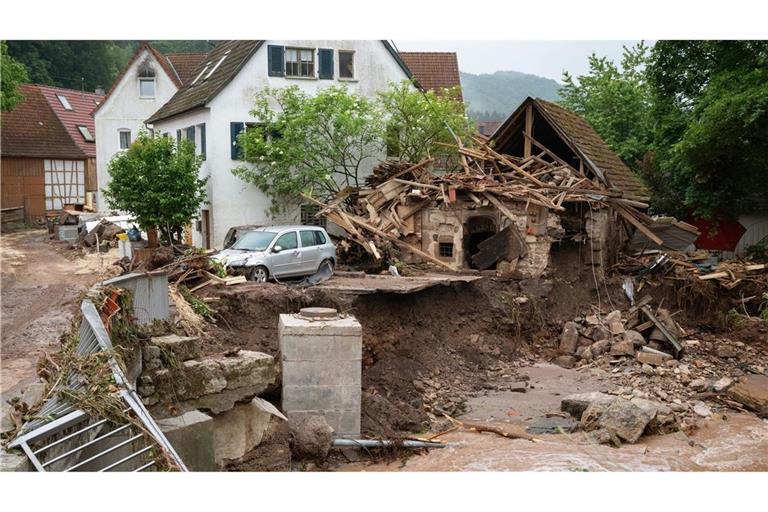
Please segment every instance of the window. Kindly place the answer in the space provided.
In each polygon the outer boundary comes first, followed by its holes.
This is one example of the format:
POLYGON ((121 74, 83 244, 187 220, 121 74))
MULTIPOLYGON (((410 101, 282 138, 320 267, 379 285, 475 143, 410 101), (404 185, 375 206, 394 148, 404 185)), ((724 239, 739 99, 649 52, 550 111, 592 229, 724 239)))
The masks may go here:
POLYGON ((314 49, 285 48, 285 75, 293 77, 315 77, 315 53, 314 49))
POLYGON ((300 233, 301 243, 302 247, 309 247, 317 245, 315 235, 314 236, 315 231, 302 230, 300 233))
POLYGON ((253 127, 257 123, 248 122, 250 123, 238 122, 231 122, 230 125, 231 153, 231 160, 242 160, 242 149, 238 143, 237 138, 241 132, 245 130, 249 127, 253 127))
POLYGON ((317 217, 315 216, 319 210, 319 206, 312 204, 304 204, 300 206, 300 223, 303 225, 314 225, 324 227, 326 226, 325 217, 317 217))
POLYGON ((73 109, 67 98, 63 95, 57 95, 57 97, 60 102, 66 111, 67 110, 72 111, 73 109))
POLYGON ((85 141, 90 142, 94 142, 95 140, 93 136, 89 130, 88 127, 84 126, 77 126, 77 127, 85 141))
POLYGON ((155 98, 155 78, 139 78, 139 90, 141 98, 155 98))
POLYGON ((454 243, 440 242, 438 252, 439 257, 446 258, 452 258, 453 256, 454 243))
POLYGON ((275 244, 280 246, 284 250, 294 249, 298 248, 298 239, 297 235, 295 231, 289 232, 282 235, 278 238, 275 244))
POLYGON ((131 134, 130 130, 119 130, 119 145, 120 149, 128 149, 131 144, 131 134))
POLYGON ((354 51, 339 50, 339 78, 350 79, 354 79, 354 51))
POLYGON ((316 244, 318 245, 322 245, 326 244, 326 238, 322 231, 314 231, 316 244))

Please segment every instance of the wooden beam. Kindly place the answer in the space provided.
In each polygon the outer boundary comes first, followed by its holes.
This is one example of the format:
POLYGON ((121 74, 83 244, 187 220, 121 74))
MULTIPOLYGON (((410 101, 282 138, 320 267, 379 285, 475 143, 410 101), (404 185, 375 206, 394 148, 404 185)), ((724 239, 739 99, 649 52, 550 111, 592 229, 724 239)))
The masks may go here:
MULTIPOLYGON (((532 138, 533 134, 533 112, 532 105, 530 104, 526 106, 525 117, 525 133, 530 135, 532 138)), ((532 148, 531 142, 530 138, 526 137, 524 143, 524 158, 531 156, 532 148)))

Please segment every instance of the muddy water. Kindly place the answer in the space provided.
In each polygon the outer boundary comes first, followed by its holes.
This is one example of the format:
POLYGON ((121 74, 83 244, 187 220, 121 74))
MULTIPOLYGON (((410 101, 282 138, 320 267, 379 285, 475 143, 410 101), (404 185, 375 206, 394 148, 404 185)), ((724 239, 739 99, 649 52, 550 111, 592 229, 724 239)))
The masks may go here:
MULTIPOLYGON (((748 414, 729 414, 725 417, 717 415, 701 422, 700 428, 690 436, 680 433, 661 436, 645 436, 636 445, 624 445, 619 449, 592 443, 585 433, 538 435, 539 442, 506 439, 495 435, 469 432, 451 432, 440 438, 450 446, 410 457, 405 463, 356 463, 341 467, 341 471, 764 471, 768 470, 768 422, 748 414)), ((610 381, 597 373, 586 374, 549 365, 537 365, 524 370, 532 387, 527 393, 494 393, 472 399, 469 403, 468 419, 521 426, 536 417, 558 410, 562 396, 570 393, 610 389, 610 381)))

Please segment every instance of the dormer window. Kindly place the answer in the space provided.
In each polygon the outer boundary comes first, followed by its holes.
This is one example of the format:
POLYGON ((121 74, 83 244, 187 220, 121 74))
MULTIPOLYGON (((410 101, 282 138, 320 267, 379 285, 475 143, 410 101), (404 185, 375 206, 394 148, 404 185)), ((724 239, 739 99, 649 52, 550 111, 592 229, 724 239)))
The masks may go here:
POLYGON ((155 98, 155 78, 139 78, 139 86, 140 98, 155 98))
POLYGON ((63 95, 57 95, 57 97, 61 104, 65 110, 72 111, 73 109, 67 98, 63 95))

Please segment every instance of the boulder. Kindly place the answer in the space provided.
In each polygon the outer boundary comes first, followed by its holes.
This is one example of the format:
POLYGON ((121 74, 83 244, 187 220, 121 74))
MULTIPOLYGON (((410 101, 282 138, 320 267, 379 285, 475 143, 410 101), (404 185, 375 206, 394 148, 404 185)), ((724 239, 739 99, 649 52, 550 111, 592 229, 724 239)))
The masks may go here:
POLYGON ((214 416, 214 452, 216 464, 221 467, 241 458, 260 444, 268 428, 273 417, 281 421, 287 421, 284 415, 270 403, 260 398, 256 397, 248 403, 236 405, 231 409, 221 414, 214 416))
POLYGON ((587 408, 591 405, 596 403, 603 404, 608 404, 615 400, 615 396, 600 392, 588 392, 569 395, 562 399, 561 404, 561 410, 570 414, 575 418, 580 419, 587 408))
POLYGON ((597 341, 591 345, 591 351, 594 356, 598 356, 603 354, 609 351, 611 347, 611 341, 608 339, 602 339, 604 340, 597 341))
POLYGON ((574 322, 570 321, 565 323, 561 335, 559 348, 561 353, 566 354, 572 354, 577 350, 579 339, 579 332, 578 325, 574 322))
POLYGON ((626 330, 623 334, 624 340, 632 342, 635 347, 639 347, 645 345, 646 341, 642 334, 637 331, 633 330, 626 330))
POLYGON ((602 325, 597 325, 588 330, 587 334, 592 340, 597 341, 605 340, 611 338, 611 334, 610 330, 606 327, 602 325))
POLYGON ((750 375, 742 378, 728 389, 727 394, 729 398, 743 405, 747 408, 756 412, 759 416, 764 418, 768 417, 768 377, 761 375, 750 375))
POLYGON ((313 459, 318 461, 322 461, 326 459, 331 448, 333 437, 333 430, 328 424, 323 416, 317 415, 310 415, 302 417, 299 421, 290 425, 292 441, 292 452, 298 458, 313 459))
POLYGON ((576 357, 569 355, 563 355, 556 358, 553 362, 557 365, 568 369, 572 368, 576 365, 577 361, 576 357))
POLYGON ((679 430, 679 425, 672 409, 672 408, 663 403, 653 400, 637 397, 633 397, 630 402, 644 410, 651 415, 651 419, 646 428, 644 433, 648 435, 651 434, 665 434, 679 430))
POLYGON ((635 355, 634 344, 630 341, 625 340, 621 340, 616 342, 611 345, 610 354, 614 356, 631 356, 635 355))
POLYGON ((640 437, 651 420, 652 416, 650 412, 622 398, 616 398, 612 403, 605 408, 597 421, 597 425, 601 428, 611 431, 619 438, 631 444, 635 443, 640 437))

